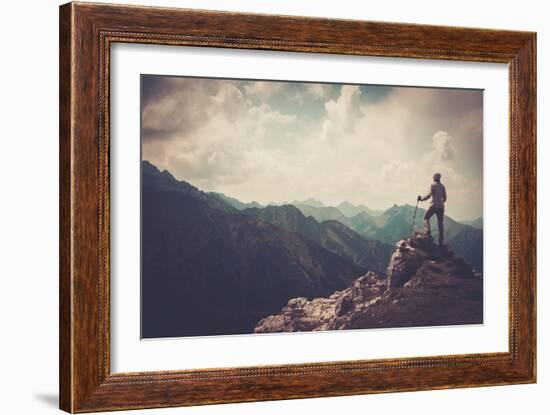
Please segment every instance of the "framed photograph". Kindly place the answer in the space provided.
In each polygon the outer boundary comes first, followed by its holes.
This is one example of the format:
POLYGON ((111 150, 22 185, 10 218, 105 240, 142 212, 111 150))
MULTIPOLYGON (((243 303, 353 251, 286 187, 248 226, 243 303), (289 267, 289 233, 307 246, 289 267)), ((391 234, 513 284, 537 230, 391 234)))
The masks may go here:
POLYGON ((527 383, 536 382, 536 34, 525 32, 96 4, 70 3, 60 7, 60 407, 68 413, 527 383))

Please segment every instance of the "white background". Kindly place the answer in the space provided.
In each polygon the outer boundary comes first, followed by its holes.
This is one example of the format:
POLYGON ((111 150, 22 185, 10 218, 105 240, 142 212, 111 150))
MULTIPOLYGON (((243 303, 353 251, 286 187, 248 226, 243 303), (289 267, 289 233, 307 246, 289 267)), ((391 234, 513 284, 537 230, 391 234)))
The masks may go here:
MULTIPOLYGON (((1 413, 57 413, 57 383, 58 229, 58 130, 57 1, 10 2, 3 5, 1 85, 1 151, 0 173, 3 197, 0 206, 0 312, 2 327, 2 341, 0 348, 1 413)), ((178 414, 230 414, 331 413, 343 411, 354 413, 384 413, 461 414, 486 410, 499 414, 546 413, 549 405, 550 369, 548 333, 549 307, 544 301, 549 285, 544 275, 550 265, 546 253, 550 248, 548 233, 548 216, 543 213, 550 211, 548 193, 540 184, 550 179, 548 132, 547 105, 550 95, 547 85, 541 82, 544 77, 543 69, 548 66, 550 49, 547 40, 550 33, 547 22, 550 17, 542 2, 524 0, 520 3, 504 1, 496 2, 465 1, 449 3, 438 1, 415 1, 359 2, 351 0, 327 1, 265 0, 254 2, 244 0, 222 1, 133 1, 133 3, 259 12, 482 27, 538 31, 538 115, 539 158, 538 162, 539 204, 538 312, 539 384, 529 385, 301 400, 145 411, 141 413, 178 414)))
POLYGON ((112 356, 111 369, 115 372, 138 372, 142 371, 312 362, 475 353, 508 351, 508 261, 501 255, 508 250, 508 72, 507 65, 366 57, 345 57, 278 52, 230 50, 161 46, 120 44, 114 46, 111 55, 111 231, 111 347, 112 356), (451 87, 466 87, 484 89, 484 181, 484 209, 490 215, 485 215, 484 324, 447 327, 440 327, 260 335, 218 336, 140 341, 140 162, 140 108, 139 85, 141 73, 200 76, 320 81, 451 87))

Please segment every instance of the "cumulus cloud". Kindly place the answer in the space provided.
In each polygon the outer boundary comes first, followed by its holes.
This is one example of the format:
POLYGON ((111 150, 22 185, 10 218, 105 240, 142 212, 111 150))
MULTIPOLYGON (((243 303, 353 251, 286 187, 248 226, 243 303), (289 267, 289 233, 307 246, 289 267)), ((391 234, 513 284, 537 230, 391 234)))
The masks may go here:
POLYGON ((245 201, 280 202, 313 197, 329 205, 335 205, 345 200, 380 209, 387 208, 394 204, 414 203, 416 195, 426 191, 436 170, 441 172, 449 193, 448 213, 458 218, 474 218, 482 213, 482 95, 480 91, 421 88, 393 87, 382 99, 368 100, 368 89, 353 85, 333 86, 318 84, 306 84, 177 78, 167 85, 155 79, 155 87, 149 88, 148 98, 142 101, 143 156, 162 169, 168 169, 179 179, 188 181, 205 190, 220 191, 245 201), (298 92, 302 101, 299 107, 291 103, 298 92), (313 115, 309 109, 315 105, 321 109, 313 115))
POLYGON ((342 85, 339 97, 335 100, 331 100, 325 103, 325 107, 327 116, 323 123, 323 133, 324 137, 336 136, 353 130, 356 122, 362 116, 362 110, 360 102, 360 97, 361 93, 359 87, 355 85, 342 85))
POLYGON ((437 162, 442 163, 452 161, 456 152, 456 148, 454 146, 452 142, 452 137, 445 131, 438 131, 433 135, 432 139, 433 155, 437 162))
POLYGON ((431 138, 431 148, 425 153, 414 159, 390 160, 386 161, 380 173, 379 181, 386 185, 390 193, 405 194, 411 198, 417 194, 428 194, 433 174, 437 172, 442 175, 442 182, 447 186, 449 197, 448 212, 458 218, 472 217, 476 215, 480 216, 482 209, 482 176, 468 177, 467 172, 457 172, 454 161, 456 154, 452 136, 447 131, 436 131, 431 138), (469 216, 465 213, 472 212, 469 216))

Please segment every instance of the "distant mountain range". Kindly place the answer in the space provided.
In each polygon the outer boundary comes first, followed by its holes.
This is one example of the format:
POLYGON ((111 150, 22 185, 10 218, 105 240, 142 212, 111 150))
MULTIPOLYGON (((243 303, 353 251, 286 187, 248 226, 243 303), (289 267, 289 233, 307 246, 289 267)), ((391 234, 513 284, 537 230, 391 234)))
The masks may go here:
POLYGON ((212 192, 208 192, 208 194, 215 197, 239 210, 242 210, 247 208, 258 207, 262 207, 262 205, 255 201, 250 202, 248 203, 239 201, 238 199, 228 196, 222 193, 212 192))
POLYGON ((303 200, 297 200, 286 203, 277 203, 273 202, 263 205, 255 201, 249 202, 243 202, 237 199, 218 192, 208 192, 208 194, 214 196, 231 205, 237 209, 241 210, 254 207, 261 208, 268 206, 276 206, 293 205, 299 208, 302 212, 308 216, 314 216, 318 221, 329 220, 338 220, 341 218, 350 218, 364 212, 374 216, 382 214, 382 210, 371 209, 363 204, 355 205, 346 201, 341 203, 335 207, 324 205, 321 201, 311 198, 303 200))
MULTIPOLYGON (((393 250, 393 246, 374 240, 367 239, 337 220, 326 220, 320 223, 311 216, 306 217, 298 208, 292 205, 270 206, 264 208, 251 208, 243 210, 243 213, 256 217, 288 231, 299 233, 308 239, 315 242, 329 251, 339 255, 369 270, 383 273, 393 250)), ((316 209, 327 209, 325 208, 312 208, 316 209)))
POLYGON ((299 209, 305 216, 313 218, 319 222, 330 220, 336 220, 344 224, 346 224, 349 218, 344 215, 340 210, 335 207, 317 207, 304 204, 294 204, 294 206, 299 209))
MULTIPOLYGON (((399 206, 395 205, 378 216, 370 218, 363 214, 362 219, 356 223, 352 220, 352 227, 359 226, 365 230, 359 233, 370 238, 379 240, 386 243, 394 244, 409 234, 415 207, 408 205, 399 206)), ((483 230, 459 223, 448 216, 445 216, 445 240, 451 247, 456 255, 464 258, 476 271, 481 272, 483 268, 483 230)), ((426 211, 419 206, 413 228, 419 230, 423 229, 423 218, 426 211)), ((432 236, 437 240, 438 232, 435 215, 431 221, 432 236)))
MULTIPOLYGON (((383 274, 396 242, 409 235, 414 206, 395 206, 383 212, 373 211, 362 205, 356 206, 346 202, 335 207, 323 206, 321 202, 309 199, 295 204, 262 206, 256 202, 245 203, 221 193, 206 193, 186 182, 177 180, 167 171, 161 172, 149 162, 142 161, 142 336, 146 338, 251 333, 259 320, 278 311, 293 297, 309 298, 323 297, 346 287, 356 278, 368 271, 383 274)), ((483 230, 446 218, 447 239, 457 256, 461 256, 479 271, 483 263, 483 230)), ((419 208, 415 226, 421 227, 424 210, 419 208)))
POLYGON ((373 216, 379 215, 384 211, 380 210, 375 210, 361 204, 359 205, 355 205, 345 201, 335 207, 346 216, 351 217, 355 216, 363 212, 373 216))
POLYGON ((462 224, 468 225, 478 229, 483 229, 483 219, 484 218, 480 217, 473 220, 465 221, 461 221, 462 224))
MULTIPOLYGON (((300 204, 295 206, 305 215, 310 216, 320 222, 328 220, 335 220, 340 222, 368 239, 377 240, 386 244, 394 245, 403 238, 409 236, 415 207, 410 205, 394 206, 378 214, 368 213, 374 211, 365 209, 351 217, 344 215, 339 208, 331 207, 314 207, 300 204)), ((458 222, 445 215, 445 239, 451 246, 456 254, 463 257, 467 261, 478 271, 482 271, 483 263, 483 240, 482 219, 475 220, 473 226, 458 222)), ((419 207, 417 211, 413 229, 419 230, 423 229, 423 217, 426 210, 419 207)), ((437 239, 438 231, 435 215, 431 221, 432 234, 437 239)), ((348 210, 349 214, 354 210, 348 210)))
POLYGON ((304 200, 300 201, 296 200, 289 203, 289 204, 296 205, 306 205, 320 208, 325 206, 323 203, 313 198, 311 198, 304 200))

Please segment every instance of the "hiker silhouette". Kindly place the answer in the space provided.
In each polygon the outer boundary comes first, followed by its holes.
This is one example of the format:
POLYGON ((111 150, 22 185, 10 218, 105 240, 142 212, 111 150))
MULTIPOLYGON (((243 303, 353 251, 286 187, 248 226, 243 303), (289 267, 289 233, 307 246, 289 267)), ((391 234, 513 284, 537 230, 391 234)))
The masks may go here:
POLYGON ((424 216, 424 228, 426 235, 431 236, 430 218, 435 214, 437 218, 439 238, 437 239, 440 246, 444 244, 444 205, 447 199, 447 195, 445 187, 441 182, 441 174, 436 172, 433 176, 434 182, 431 184, 430 191, 427 195, 423 196, 419 195, 417 199, 419 201, 425 201, 431 198, 431 204, 424 216))

